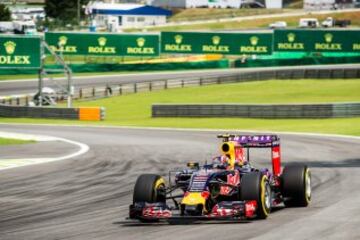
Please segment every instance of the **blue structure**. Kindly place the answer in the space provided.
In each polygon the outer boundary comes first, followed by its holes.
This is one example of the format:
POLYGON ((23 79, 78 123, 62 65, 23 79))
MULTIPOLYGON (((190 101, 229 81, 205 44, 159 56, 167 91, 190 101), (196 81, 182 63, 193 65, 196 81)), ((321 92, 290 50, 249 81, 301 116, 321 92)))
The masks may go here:
POLYGON ((144 5, 136 4, 110 4, 99 2, 95 2, 87 6, 86 13, 92 15, 92 19, 94 19, 98 27, 102 28, 106 28, 110 31, 115 32, 122 28, 129 28, 160 25, 166 23, 167 17, 171 16, 172 12, 163 8, 144 5))
POLYGON ((117 9, 92 9, 92 14, 115 15, 140 15, 159 16, 171 16, 172 12, 168 10, 162 8, 149 6, 144 5, 136 8, 130 9, 123 9, 125 10, 117 9))

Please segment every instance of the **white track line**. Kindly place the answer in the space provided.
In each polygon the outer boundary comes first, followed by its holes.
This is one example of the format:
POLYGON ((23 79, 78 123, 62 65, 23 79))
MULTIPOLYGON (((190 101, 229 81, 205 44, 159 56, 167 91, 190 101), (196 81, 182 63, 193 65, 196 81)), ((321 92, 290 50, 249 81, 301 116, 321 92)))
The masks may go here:
POLYGON ((24 140, 47 141, 60 141, 74 145, 80 148, 79 150, 71 154, 58 157, 46 158, 12 159, 0 159, 0 171, 26 166, 39 164, 51 162, 64 160, 76 157, 81 155, 85 153, 89 150, 89 146, 85 144, 63 138, 53 137, 49 136, 37 135, 24 134, 5 132, 0 132, 0 137, 7 138, 24 140))
POLYGON ((182 128, 160 127, 144 127, 128 126, 94 125, 83 125, 75 124, 71 125, 67 124, 44 124, 28 123, 30 124, 22 123, 1 123, 0 121, 0 125, 17 126, 42 126, 67 127, 90 128, 97 128, 120 129, 148 130, 165 131, 177 131, 200 132, 231 132, 250 133, 257 134, 261 133, 266 134, 292 135, 306 136, 313 137, 328 137, 348 139, 360 140, 360 136, 356 136, 336 134, 315 133, 303 132, 291 132, 283 131, 261 130, 252 130, 230 129, 218 129, 196 128, 182 128))
MULTIPOLYGON (((256 134, 260 133, 267 134, 293 135, 315 137, 319 137, 345 139, 360 140, 360 137, 356 136, 333 134, 291 132, 252 130, 242 130, 220 129, 203 129, 173 128, 147 127, 116 126, 97 126, 75 125, 66 125, 44 124, 18 124, 0 123, 0 125, 4 125, 31 126, 47 126, 68 127, 91 128, 99 128, 126 129, 143 130, 166 131, 177 131, 200 132, 232 132, 251 133, 256 134)), ((85 153, 89 150, 89 146, 85 144, 62 138, 53 137, 36 135, 32 135, 13 133, 8 133, 0 132, 0 137, 4 137, 21 139, 26 140, 49 141, 61 141, 69 143, 78 146, 80 150, 72 154, 60 157, 54 158, 45 158, 23 159, 12 159, 0 160, 0 171, 8 169, 32 165, 50 162, 63 160, 71 158, 76 157, 85 153)))

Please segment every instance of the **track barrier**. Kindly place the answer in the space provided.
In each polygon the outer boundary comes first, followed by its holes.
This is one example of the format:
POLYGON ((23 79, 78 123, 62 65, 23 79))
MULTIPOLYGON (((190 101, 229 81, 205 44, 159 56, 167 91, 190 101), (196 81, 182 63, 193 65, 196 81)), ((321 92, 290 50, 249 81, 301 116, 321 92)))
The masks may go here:
POLYGON ((152 105, 152 117, 223 117, 255 118, 276 119, 286 119, 293 118, 291 119, 316 118, 337 118, 360 117, 360 103, 340 103, 338 104, 293 104, 279 105, 257 104, 156 104, 152 105))
POLYGON ((57 119, 79 120, 84 121, 100 121, 105 119, 105 109, 100 107, 96 107, 90 108, 91 107, 68 108, 46 107, 37 107, 15 106, 6 106, 0 104, 0 117, 19 118, 34 118, 57 119))

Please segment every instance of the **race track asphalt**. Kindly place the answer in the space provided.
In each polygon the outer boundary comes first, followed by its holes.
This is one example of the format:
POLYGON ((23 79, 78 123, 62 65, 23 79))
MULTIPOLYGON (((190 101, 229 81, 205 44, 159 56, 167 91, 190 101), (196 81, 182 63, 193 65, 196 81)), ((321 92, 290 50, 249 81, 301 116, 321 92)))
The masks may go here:
MULTIPOLYGON (((163 80, 191 78, 214 76, 218 77, 248 72, 256 72, 281 69, 292 69, 295 67, 265 67, 263 68, 243 68, 221 69, 196 70, 163 72, 136 72, 129 74, 88 76, 84 77, 74 77, 74 85, 75 89, 82 87, 103 87, 107 85, 114 85, 139 82, 145 82, 163 80)), ((32 94, 38 91, 38 80, 32 79, 34 80, 20 80, 0 81, 0 96, 4 96, 22 94, 32 94)), ((326 65, 304 66, 301 68, 312 69, 326 69, 330 68, 335 69, 351 68, 360 67, 360 64, 345 64, 343 65, 326 65)), ((59 86, 66 87, 67 81, 62 78, 54 78, 54 80, 44 80, 44 86, 60 90, 59 86)))
MULTIPOLYGON (((85 154, 77 158, 56 162, 24 167, 2 171, 0 175, 0 239, 52 240, 71 239, 229 239, 360 239, 360 139, 291 135, 281 135, 283 164, 304 162, 308 164, 312 171, 313 200, 309 208, 296 208, 280 209, 271 214, 267 220, 255 221, 248 223, 211 223, 188 225, 169 225, 165 224, 155 225, 127 224, 124 220, 128 213, 128 207, 132 198, 132 191, 137 175, 144 173, 159 173, 165 176, 169 169, 184 166, 187 161, 205 161, 218 153, 218 141, 215 137, 217 132, 130 129, 122 128, 111 128, 1 125, 0 131, 39 134, 60 137, 84 143, 90 146, 90 150, 85 154)), ((252 154, 252 164, 259 167, 270 166, 270 153, 260 149, 252 154)))

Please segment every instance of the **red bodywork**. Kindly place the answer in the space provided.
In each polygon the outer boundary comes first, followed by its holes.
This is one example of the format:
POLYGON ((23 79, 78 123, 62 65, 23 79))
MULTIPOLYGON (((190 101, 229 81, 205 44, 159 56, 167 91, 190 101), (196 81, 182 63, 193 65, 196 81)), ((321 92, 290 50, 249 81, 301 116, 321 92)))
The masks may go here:
POLYGON ((281 172, 281 160, 280 145, 278 146, 273 146, 272 149, 272 162, 273 174, 278 177, 280 176, 281 172))

